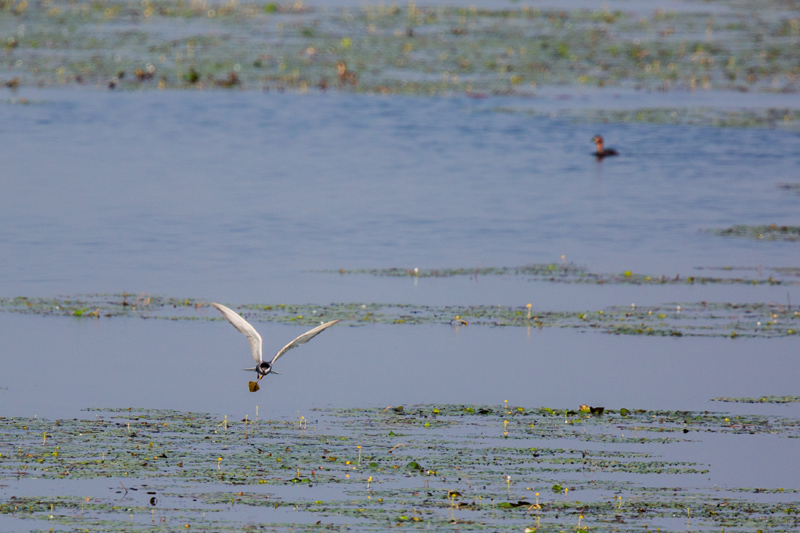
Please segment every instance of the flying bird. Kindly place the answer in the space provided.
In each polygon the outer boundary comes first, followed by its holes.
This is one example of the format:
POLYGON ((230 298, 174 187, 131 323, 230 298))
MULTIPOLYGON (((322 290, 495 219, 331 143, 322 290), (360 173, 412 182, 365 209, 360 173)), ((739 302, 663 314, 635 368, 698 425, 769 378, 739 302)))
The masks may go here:
POLYGON ((256 372, 258 377, 256 382, 250 382, 250 389, 252 393, 258 390, 257 380, 258 381, 268 374, 273 373, 273 364, 285 353, 289 350, 307 342, 326 329, 341 320, 336 320, 324 323, 302 334, 286 345, 269 361, 263 360, 262 345, 262 338, 253 326, 237 313, 222 304, 210 302, 238 331, 246 336, 250 344, 253 358, 256 364, 254 368, 243 369, 256 372))

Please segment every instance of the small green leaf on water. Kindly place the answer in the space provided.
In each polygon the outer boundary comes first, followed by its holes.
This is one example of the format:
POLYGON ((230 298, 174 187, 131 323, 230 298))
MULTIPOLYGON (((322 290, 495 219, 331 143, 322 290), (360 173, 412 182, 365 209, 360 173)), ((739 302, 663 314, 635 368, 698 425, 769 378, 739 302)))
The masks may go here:
POLYGON ((183 79, 187 82, 191 84, 197 83, 200 79, 200 75, 194 68, 190 68, 187 72, 183 74, 183 79))

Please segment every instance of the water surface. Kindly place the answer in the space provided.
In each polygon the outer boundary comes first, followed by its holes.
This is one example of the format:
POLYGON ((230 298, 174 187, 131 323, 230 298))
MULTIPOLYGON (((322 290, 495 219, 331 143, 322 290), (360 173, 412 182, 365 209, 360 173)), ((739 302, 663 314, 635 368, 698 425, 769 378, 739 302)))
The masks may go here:
POLYGON ((700 230, 742 224, 793 224, 800 196, 777 185, 797 179, 799 134, 785 131, 674 126, 591 124, 494 111, 497 106, 516 106, 515 99, 424 98, 260 93, 114 93, 47 91, 28 93, 31 105, 3 105, 5 193, 0 201, 0 245, 6 262, 0 277, 1 294, 40 295, 126 290, 240 302, 288 300, 302 302, 359 300, 336 278, 306 275, 309 270, 369 267, 425 268, 516 265, 565 259, 601 272, 634 271, 657 275, 691 275, 695 266, 795 266, 798 255, 795 244, 720 238, 700 230), (599 163, 590 155, 592 135, 599 132, 623 155, 599 163))
MULTIPOLYGON (((551 283, 514 275, 443 278, 399 278, 337 273, 338 269, 480 267, 572 262, 600 273, 631 272, 670 277, 698 275, 697 267, 798 267, 798 243, 726 238, 702 230, 741 224, 795 224, 800 195, 778 185, 796 182, 800 165, 799 135, 791 131, 658 125, 588 123, 559 114, 591 102, 631 104, 608 93, 554 92, 535 98, 433 98, 245 92, 102 92, 25 90, 29 105, 1 105, 4 191, 0 198, 0 296, 50 296, 100 292, 157 295, 238 304, 369 302, 462 306, 477 305, 533 306, 534 311, 570 311, 702 301, 795 304, 800 301, 795 285, 603 285, 551 283), (588 139, 600 132, 622 155, 598 163, 588 139)), ((797 335, 754 339, 618 336, 569 329, 432 325, 359 325, 347 320, 278 361, 281 375, 267 377, 259 393, 249 394, 244 367, 252 364, 246 340, 225 322, 21 315, 0 312, 0 406, 4 417, 91 418, 88 407, 176 409, 239 419, 294 420, 326 407, 381 407, 415 404, 503 404, 577 409, 582 403, 614 409, 671 409, 798 417, 798 405, 722 404, 711 398, 796 394, 797 335)), ((737 436, 735 447, 725 438, 709 434, 665 460, 691 459, 711 466, 707 477, 690 481, 693 487, 798 487, 789 439, 769 435, 737 436)), ((269 354, 306 329, 299 325, 257 323, 269 354)), ((43 494, 44 486, 16 482, 2 494, 43 494)), ((684 479, 639 478, 643 484, 683 485, 684 479)), ((84 489, 100 498, 115 497, 111 485, 84 489)), ((275 520, 251 509, 248 520, 275 520)), ((198 317, 209 318, 213 310, 200 308, 198 317)))

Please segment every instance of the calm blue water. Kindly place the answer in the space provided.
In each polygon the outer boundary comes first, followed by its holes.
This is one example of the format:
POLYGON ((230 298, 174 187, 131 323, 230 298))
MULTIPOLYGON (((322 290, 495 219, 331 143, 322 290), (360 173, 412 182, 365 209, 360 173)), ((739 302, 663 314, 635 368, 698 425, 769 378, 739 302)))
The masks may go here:
MULTIPOLYGON (((4 264, 0 272, 0 295, 41 295, 122 290, 240 302, 291 301, 297 302, 358 301, 369 296, 334 277, 306 274, 308 270, 371 267, 425 268, 516 265, 565 259, 601 272, 637 271, 659 275, 691 274, 695 266, 797 266, 800 247, 794 244, 718 238, 699 230, 736 224, 796 224, 800 196, 776 186, 800 176, 800 135, 781 131, 696 128, 672 126, 577 124, 572 121, 493 111, 494 107, 537 106, 537 101, 450 99, 226 92, 112 93, 56 91, 23 93, 33 104, 0 106, 4 195, 0 195, 0 249, 4 264), (624 155, 598 163, 591 156, 591 136, 599 132, 624 155)), ((553 103, 543 96, 542 108, 553 103)))

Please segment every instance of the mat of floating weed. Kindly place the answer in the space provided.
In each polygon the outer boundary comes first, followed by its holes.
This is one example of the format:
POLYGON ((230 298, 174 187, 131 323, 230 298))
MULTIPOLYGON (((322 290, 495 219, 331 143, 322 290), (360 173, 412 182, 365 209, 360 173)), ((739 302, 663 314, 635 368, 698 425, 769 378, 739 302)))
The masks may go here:
POLYGON ((800 226, 792 226, 784 225, 770 224, 757 226, 749 225, 737 225, 724 229, 706 230, 711 233, 719 236, 730 237, 740 237, 761 240, 795 242, 800 241, 800 226))
MULTIPOLYGON (((523 302, 516 306, 488 305, 435 306, 418 304, 350 302, 315 304, 257 303, 234 307, 252 322, 294 322, 310 326, 323 321, 339 319, 350 325, 373 324, 409 325, 420 324, 436 324, 454 327, 516 327, 537 328, 554 327, 626 335, 671 336, 782 337, 796 334, 800 329, 800 313, 793 308, 789 300, 785 305, 774 301, 745 303, 729 302, 689 301, 646 306, 628 305, 586 310, 555 311, 523 302)), ((755 286, 796 285, 799 281, 797 268, 750 269, 738 268, 698 269, 698 275, 688 277, 638 274, 628 271, 617 274, 598 274, 570 264, 544 264, 519 267, 426 270, 397 268, 308 273, 312 275, 368 275, 382 277, 441 278, 460 276, 510 276, 541 283, 646 286, 728 285, 733 284, 755 286), (706 276, 705 271, 716 271, 724 275, 706 276)), ((0 298, 0 311, 27 314, 62 316, 84 319, 96 319, 117 317, 176 320, 223 320, 204 300, 196 298, 179 298, 155 295, 122 293, 118 294, 86 294, 45 298, 24 297, 0 298)))
MULTIPOLYGON (((230 2, 131 0, 80 2, 52 0, 43 5, 13 0, 0 3, 0 26, 5 36, 6 61, 0 67, 0 78, 9 87, 75 85, 134 89, 179 88, 319 89, 428 95, 457 93, 532 94, 541 86, 618 87, 664 91, 706 89, 729 91, 794 92, 798 90, 796 52, 800 27, 779 2, 737 3, 718 8, 702 3, 685 11, 585 9, 582 5, 545 9, 524 6, 495 9, 471 7, 367 4, 347 7, 310 6, 299 2, 230 2)), ((568 111, 586 119, 767 127, 798 127, 798 109, 733 110, 708 108, 568 111)))
POLYGON ((200 413, 135 409, 89 409, 85 419, 0 418, 0 513, 24 526, 26 521, 43 520, 58 528, 161 531, 189 528, 207 531, 232 531, 258 527, 309 530, 347 528, 358 531, 375 531, 401 525, 419 529, 493 530, 503 528, 555 531, 570 528, 642 530, 703 530, 784 529, 796 526, 800 510, 796 487, 757 487, 746 482, 721 489, 714 484, 714 468, 691 457, 691 451, 708 436, 734 447, 756 434, 775 439, 800 437, 800 420, 786 417, 700 412, 589 408, 570 410, 502 405, 432 405, 360 409, 324 409, 294 420, 231 419, 200 413))

